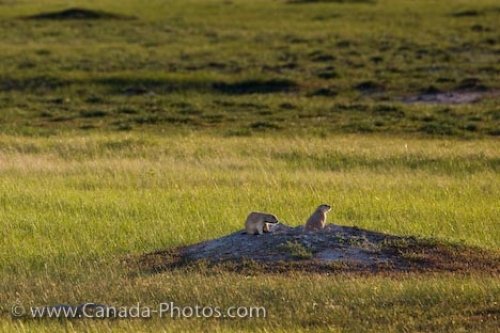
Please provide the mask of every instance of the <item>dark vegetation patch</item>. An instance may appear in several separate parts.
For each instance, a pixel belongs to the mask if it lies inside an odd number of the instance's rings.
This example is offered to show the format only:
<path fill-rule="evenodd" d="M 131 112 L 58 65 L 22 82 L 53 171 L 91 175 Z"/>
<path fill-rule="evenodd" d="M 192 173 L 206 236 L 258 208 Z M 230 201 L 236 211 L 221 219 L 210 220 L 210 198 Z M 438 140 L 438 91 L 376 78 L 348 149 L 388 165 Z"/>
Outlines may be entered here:
<path fill-rule="evenodd" d="M 298 108 L 293 103 L 285 102 L 286 103 L 282 103 L 278 106 L 282 109 L 287 110 L 292 110 Z"/>
<path fill-rule="evenodd" d="M 104 103 L 105 101 L 106 100 L 102 97 L 94 95 L 91 95 L 85 98 L 85 102 L 91 104 L 95 104 Z"/>
<path fill-rule="evenodd" d="M 208 114 L 202 116 L 202 119 L 209 124 L 215 124 L 222 123 L 225 119 L 225 115 L 223 114 Z"/>
<path fill-rule="evenodd" d="M 158 90 L 159 88 L 163 91 L 173 91 L 174 89 L 170 86 L 166 86 L 158 84 L 159 85 L 154 85 L 151 90 L 142 85 L 136 85 L 125 87 L 124 88 L 119 90 L 115 90 L 115 93 L 119 93 L 121 92 L 126 95 L 130 96 L 139 95 L 143 95 L 152 92 L 152 89 Z M 112 84 L 112 86 L 116 86 L 118 85 Z"/>
<path fill-rule="evenodd" d="M 218 91 L 222 93 L 229 94 L 266 94 L 271 93 L 290 92 L 298 90 L 299 87 L 297 83 L 291 80 L 287 79 L 271 79 L 269 80 L 245 80 L 237 82 L 231 83 L 226 83 L 222 82 L 213 84 L 213 88 Z"/>
<path fill-rule="evenodd" d="M 371 133 L 376 131 L 377 130 L 374 122 L 370 120 L 361 120 L 354 122 L 350 122 L 346 124 L 342 125 L 341 129 L 345 132 L 352 133 Z"/>
<path fill-rule="evenodd" d="M 362 111 L 360 112 L 368 111 L 370 110 L 370 106 L 366 104 L 356 103 L 338 103 L 334 105 L 333 110 L 336 111 L 347 111 L 345 112 L 354 111 Z"/>
<path fill-rule="evenodd" d="M 248 137 L 252 136 L 253 132 L 250 129 L 246 128 L 236 128 L 234 129 L 230 129 L 226 131 L 225 130 L 224 136 L 229 137 Z"/>
<path fill-rule="evenodd" d="M 433 121 L 419 127 L 419 131 L 421 132 L 432 135 L 437 135 L 441 136 L 444 135 L 448 136 L 452 135 L 457 134 L 457 129 L 452 125 L 448 123 L 444 122 L 441 122 Z"/>
<path fill-rule="evenodd" d="M 177 125 L 183 125 L 192 127 L 196 128 L 202 125 L 202 117 L 193 117 L 188 115 L 168 114 L 144 113 L 146 114 L 136 115 L 129 120 L 138 125 L 160 125 L 164 124 Z M 129 122 L 125 123 L 130 125 Z"/>
<path fill-rule="evenodd" d="M 475 91 L 484 92 L 488 91 L 488 87 L 487 86 L 483 84 L 481 80 L 477 78 L 472 77 L 470 78 L 466 78 L 460 81 L 460 82 L 456 88 L 457 90 L 466 91 Z"/>
<path fill-rule="evenodd" d="M 266 65 L 262 66 L 263 71 L 267 71 L 280 74 L 284 73 L 287 71 L 294 70 L 299 68 L 298 64 L 294 62 L 288 62 L 283 64 L 275 65 Z"/>
<path fill-rule="evenodd" d="M 373 93 L 381 92 L 385 90 L 385 88 L 382 84 L 372 81 L 364 81 L 355 85 L 354 88 L 355 89 L 362 93 L 368 94 Z"/>
<path fill-rule="evenodd" d="M 260 112 L 268 109 L 268 105 L 254 102 L 243 101 L 241 102 L 237 101 L 221 100 L 218 99 L 214 101 L 214 103 L 217 107 L 221 107 L 229 109 L 237 109 L 242 110 L 256 111 Z"/>
<path fill-rule="evenodd" d="M 320 88 L 310 93 L 309 96 L 317 96 L 330 97 L 334 97 L 338 95 L 338 92 L 333 88 Z"/>
<path fill-rule="evenodd" d="M 322 70 L 317 73 L 317 77 L 323 79 L 327 80 L 337 78 L 338 76 L 338 74 L 333 70 Z"/>
<path fill-rule="evenodd" d="M 281 126 L 278 125 L 274 123 L 262 121 L 251 123 L 249 127 L 254 130 L 274 130 L 281 129 Z"/>
<path fill-rule="evenodd" d="M 452 13 L 451 16 L 456 17 L 476 17 L 482 15 L 482 14 L 479 10 L 471 9 L 466 9 L 464 10 L 460 10 Z"/>
<path fill-rule="evenodd" d="M 184 103 L 188 105 L 179 106 L 175 106 L 173 107 L 179 110 L 177 111 L 181 114 L 186 115 L 202 115 L 203 113 L 203 111 L 199 109 L 195 106 L 186 103 Z"/>
<path fill-rule="evenodd" d="M 101 110 L 84 110 L 80 112 L 80 115 L 85 118 L 98 118 L 106 116 L 108 113 L 107 111 Z"/>
<path fill-rule="evenodd" d="M 487 133 L 493 136 L 500 136 L 500 129 L 496 128 L 498 129 L 492 129 Z"/>
<path fill-rule="evenodd" d="M 380 104 L 378 104 L 373 107 L 373 113 L 378 115 L 394 117 L 400 118 L 404 118 L 406 114 L 405 115 L 405 111 L 399 106 L 395 105 Z"/>
<path fill-rule="evenodd" d="M 284 153 L 276 153 L 274 157 L 285 161 L 290 167 L 300 169 L 308 168 L 331 171 L 336 171 L 349 170 L 359 168 L 364 168 L 377 171 L 384 172 L 393 168 L 399 168 L 411 170 L 424 170 L 428 172 L 439 174 L 452 174 L 461 173 L 468 174 L 477 172 L 488 171 L 500 172 L 500 159 L 481 155 L 472 155 L 468 157 L 454 157 L 438 158 L 412 154 L 399 156 L 387 157 L 376 159 L 372 158 L 368 158 L 362 155 L 348 155 L 334 152 L 319 154 L 313 154 L 302 152 L 288 152 Z"/>
<path fill-rule="evenodd" d="M 441 93 L 441 90 L 436 87 L 432 85 L 425 88 L 420 91 L 421 94 L 437 94 Z"/>
<path fill-rule="evenodd" d="M 54 20 L 58 21 L 63 20 L 111 20 L 109 19 L 118 20 L 127 20 L 132 19 L 135 17 L 112 13 L 99 10 L 95 10 L 83 8 L 70 8 L 65 10 L 37 14 L 28 16 L 22 17 L 23 19 L 36 20 Z"/>
<path fill-rule="evenodd" d="M 489 14 L 496 14 L 500 13 L 500 7 L 496 6 L 491 6 L 493 7 L 488 7 L 480 9 L 473 9 L 473 8 L 458 10 L 451 13 L 450 16 L 459 18 L 476 17 L 483 16 Z"/>
<path fill-rule="evenodd" d="M 88 84 L 101 86 L 110 93 L 131 96 L 145 95 L 155 93 L 169 93 L 183 91 L 192 91 L 209 92 L 213 89 L 217 91 L 232 94 L 261 93 L 268 93 L 287 92 L 298 89 L 298 85 L 294 82 L 290 80 L 249 80 L 233 83 L 213 83 L 202 80 L 188 80 L 164 78 L 148 78 L 106 77 L 102 78 L 74 80 L 72 79 L 65 79 L 49 76 L 34 76 L 36 77 L 18 78 L 10 78 L 6 77 L 0 78 L 0 90 L 5 91 L 30 91 L 45 92 L 74 85 L 86 85 Z M 86 101 L 93 104 L 103 102 L 102 98 L 93 96 L 89 96 Z"/>
<path fill-rule="evenodd" d="M 377 2 L 374 0 L 288 0 L 287 2 L 291 4 L 304 4 L 323 3 L 327 3 L 346 4 L 374 4 Z"/>
<path fill-rule="evenodd" d="M 318 232 L 308 232 L 301 226 L 295 228 L 284 225 L 277 225 L 270 233 L 259 235 L 248 235 L 241 231 L 216 239 L 192 245 L 155 252 L 140 256 L 136 263 L 141 271 L 158 272 L 176 269 L 211 268 L 235 271 L 253 274 L 265 272 L 282 273 L 294 271 L 329 273 L 358 272 L 446 272 L 500 274 L 500 253 L 467 246 L 460 244 L 442 242 L 434 239 L 395 236 L 353 227 L 330 225 Z"/>
<path fill-rule="evenodd" d="M 391 118 L 396 121 L 400 121 L 407 116 L 404 107 L 400 105 L 396 104 L 390 104 L 382 102 L 376 104 L 346 103 L 338 103 L 334 104 L 331 110 L 336 113 L 352 117 L 353 119 L 357 119 L 361 117 L 368 120 L 380 117 Z"/>
<path fill-rule="evenodd" d="M 202 80 L 184 80 L 165 78 L 124 77 L 109 77 L 82 79 L 66 79 L 49 76 L 33 76 L 35 77 L 18 78 L 0 77 L 0 89 L 4 91 L 47 91 L 70 86 L 71 85 L 98 85 L 112 93 L 117 94 L 122 94 L 130 96 L 143 95 L 150 93 L 166 93 L 178 91 L 210 91 L 210 83 Z M 90 95 L 88 103 L 96 103 L 103 102 L 101 98 Z"/>
<path fill-rule="evenodd" d="M 488 27 L 486 27 L 480 24 L 475 24 L 470 27 L 471 31 L 478 32 L 488 32 L 493 30 Z"/>
<path fill-rule="evenodd" d="M 472 132 L 475 132 L 479 130 L 479 126 L 476 124 L 474 123 L 470 123 L 464 126 L 464 130 Z"/>
<path fill-rule="evenodd" d="M 161 120 L 160 116 L 153 114 L 149 115 L 141 115 L 133 118 L 133 120 L 136 124 L 143 125 L 153 125 L 158 124 L 160 123 L 162 119 Z"/>
<path fill-rule="evenodd" d="M 76 116 L 74 115 L 57 115 L 49 119 L 52 122 L 56 123 L 70 121 L 76 118 Z"/>
<path fill-rule="evenodd" d="M 50 76 L 41 75 L 27 78 L 22 78 L 0 77 L 0 91 L 43 91 L 54 90 L 62 87 L 68 84 L 69 82 L 61 78 Z"/>
<path fill-rule="evenodd" d="M 317 50 L 319 51 L 314 51 L 309 54 L 309 59 L 314 62 L 331 62 L 336 60 L 336 57 L 328 53 L 323 53 L 325 52 L 321 51 Z"/>
<path fill-rule="evenodd" d="M 143 95 L 151 93 L 169 93 L 177 91 L 206 91 L 210 89 L 210 84 L 202 80 L 182 80 L 166 78 L 146 78 L 112 77 L 100 78 L 92 80 L 92 83 L 96 84 L 103 85 L 113 93 L 122 94 L 132 96 Z"/>
<path fill-rule="evenodd" d="M 5 91 L 48 90 L 53 90 L 65 86 L 73 84 L 97 84 L 105 87 L 113 93 L 133 96 L 154 93 L 168 93 L 180 91 L 203 91 L 207 92 L 214 91 L 229 94 L 266 94 L 297 91 L 300 87 L 296 82 L 286 79 L 254 80 L 245 80 L 233 83 L 219 82 L 213 83 L 201 80 L 182 80 L 163 78 L 154 79 L 144 78 L 126 78 L 118 77 L 102 78 L 87 80 L 66 80 L 53 77 L 44 76 L 21 79 L 0 78 L 0 89 Z M 88 103 L 100 103 L 100 98 Z"/>
<path fill-rule="evenodd" d="M 80 129 L 85 130 L 91 130 L 97 128 L 95 125 L 91 124 L 83 124 L 79 126 Z"/>
<path fill-rule="evenodd" d="M 132 124 L 125 122 L 118 121 L 118 122 L 113 123 L 114 129 L 118 131 L 131 131 L 133 128 Z"/>
<path fill-rule="evenodd" d="M 336 45 L 339 48 L 348 48 L 352 46 L 354 46 L 354 42 L 353 42 L 349 40 L 341 40 L 337 42 Z"/>
<path fill-rule="evenodd" d="M 324 14 L 318 15 L 314 17 L 313 16 L 313 20 L 318 21 L 327 21 L 336 19 L 341 17 L 341 15 L 336 13 L 332 13 L 334 14 Z"/>
<path fill-rule="evenodd" d="M 380 56 L 372 56 L 371 58 L 370 56 L 370 61 L 374 63 L 375 64 L 379 64 L 383 62 L 384 60 L 384 58 Z"/>
<path fill-rule="evenodd" d="M 124 107 L 121 107 L 116 110 L 117 113 L 129 115 L 139 114 L 140 112 L 139 110 L 133 107 L 129 107 L 128 106 Z"/>

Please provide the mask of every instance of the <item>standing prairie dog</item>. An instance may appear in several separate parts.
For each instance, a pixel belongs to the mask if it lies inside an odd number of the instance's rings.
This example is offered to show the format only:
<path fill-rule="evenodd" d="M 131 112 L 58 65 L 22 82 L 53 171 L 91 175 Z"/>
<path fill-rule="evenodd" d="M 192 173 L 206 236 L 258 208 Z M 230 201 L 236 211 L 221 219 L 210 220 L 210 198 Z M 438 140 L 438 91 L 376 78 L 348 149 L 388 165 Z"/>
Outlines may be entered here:
<path fill-rule="evenodd" d="M 271 214 L 259 212 L 251 212 L 248 216 L 245 223 L 245 229 L 247 234 L 252 235 L 258 234 L 261 235 L 265 232 L 269 232 L 270 230 L 268 224 L 275 224 L 279 222 L 276 216 Z"/>
<path fill-rule="evenodd" d="M 322 204 L 317 208 L 307 221 L 305 226 L 305 230 L 310 231 L 316 230 L 320 230 L 324 228 L 326 224 L 327 214 L 331 209 L 331 206 L 330 206 L 326 204 Z"/>

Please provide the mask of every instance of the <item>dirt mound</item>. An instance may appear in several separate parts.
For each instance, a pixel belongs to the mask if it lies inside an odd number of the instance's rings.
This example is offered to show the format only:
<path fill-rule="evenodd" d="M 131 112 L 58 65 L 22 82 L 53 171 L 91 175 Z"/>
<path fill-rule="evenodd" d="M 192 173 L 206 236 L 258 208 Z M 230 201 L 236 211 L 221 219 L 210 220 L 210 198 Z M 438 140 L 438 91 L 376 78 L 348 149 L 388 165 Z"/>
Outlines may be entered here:
<path fill-rule="evenodd" d="M 22 17 L 23 19 L 38 20 L 89 20 L 112 19 L 133 19 L 133 17 L 118 14 L 110 13 L 104 11 L 87 9 L 83 8 L 70 8 L 65 10 L 43 13 Z"/>
<path fill-rule="evenodd" d="M 321 272 L 378 271 L 402 272 L 409 271 L 460 271 L 464 272 L 479 271 L 500 274 L 500 253 L 487 251 L 455 244 L 447 244 L 433 240 L 390 235 L 352 227 L 329 225 L 324 230 L 316 232 L 306 232 L 302 226 L 293 228 L 285 225 L 277 225 L 270 234 L 250 236 L 241 231 L 219 238 L 184 247 L 142 255 L 139 261 L 141 269 L 157 272 L 201 264 L 219 268 L 240 271 L 261 271 L 280 272 L 294 270 L 300 270 Z"/>

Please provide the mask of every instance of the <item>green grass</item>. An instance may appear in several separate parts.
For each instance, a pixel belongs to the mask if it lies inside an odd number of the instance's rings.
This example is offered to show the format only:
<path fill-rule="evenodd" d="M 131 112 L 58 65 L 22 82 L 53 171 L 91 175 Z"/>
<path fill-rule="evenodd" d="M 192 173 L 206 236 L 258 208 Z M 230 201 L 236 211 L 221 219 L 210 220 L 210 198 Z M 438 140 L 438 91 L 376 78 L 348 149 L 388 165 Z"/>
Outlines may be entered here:
<path fill-rule="evenodd" d="M 315 331 L 378 332 L 423 331 L 452 332 L 462 330 L 476 332 L 495 331 L 498 325 L 498 300 L 500 290 L 496 279 L 489 277 L 411 276 L 395 278 L 303 275 L 246 277 L 227 273 L 207 276 L 199 273 L 183 274 L 167 274 L 127 279 L 107 273 L 79 281 L 77 290 L 73 284 L 51 284 L 46 279 L 34 284 L 29 282 L 20 293 L 22 297 L 38 297 L 39 293 L 51 294 L 45 300 L 57 302 L 62 299 L 79 300 L 110 299 L 110 294 L 116 295 L 113 299 L 116 305 L 140 303 L 144 305 L 156 306 L 162 302 L 174 300 L 178 305 L 191 305 L 228 307 L 237 304 L 266 306 L 268 317 L 239 320 L 174 319 L 163 318 L 104 321 L 100 320 L 46 321 L 39 322 L 15 320 L 2 322 L 2 328 L 7 332 L 16 329 L 23 331 L 49 332 L 66 330 L 71 332 L 84 330 L 93 331 L 200 331 L 209 330 L 225 332 L 238 331 Z"/>
<path fill-rule="evenodd" d="M 396 234 L 435 238 L 496 251 L 500 250 L 500 145 L 498 139 L 500 125 L 498 44 L 500 6 L 493 0 L 465 1 L 410 0 L 342 1 L 231 0 L 71 1 L 71 6 L 136 17 L 132 19 L 68 20 L 30 20 L 25 17 L 67 8 L 63 1 L 0 0 L 0 223 L 0 331 L 42 332 L 65 331 L 307 331 L 390 332 L 413 331 L 457 332 L 462 331 L 495 332 L 499 324 L 499 277 L 485 274 L 397 275 L 324 275 L 301 273 L 247 275 L 202 269 L 149 275 L 131 264 L 142 253 L 202 241 L 242 229 L 244 217 L 252 210 L 270 211 L 291 226 L 302 224 L 320 202 L 333 205 L 329 221 Z M 76 304 L 89 301 L 126 306 L 172 301 L 184 305 L 230 306 L 241 305 L 266 306 L 267 319 L 221 320 L 19 320 L 11 319 L 10 308 L 17 301 L 24 305 Z M 455 92 L 464 91 L 489 92 L 480 102 L 468 104 L 408 104 L 402 99 L 427 91 Z"/>
<path fill-rule="evenodd" d="M 401 103 L 402 98 L 430 90 L 451 91 L 463 89 L 499 91 L 498 28 L 499 7 L 494 0 L 456 1 L 451 4 L 438 1 L 380 0 L 371 2 L 319 3 L 292 4 L 285 1 L 169 1 L 149 0 L 147 6 L 138 1 L 72 1 L 71 6 L 136 16 L 136 20 L 27 20 L 22 17 L 68 8 L 56 0 L 6 3 L 0 6 L 0 58 L 0 129 L 4 132 L 30 134 L 52 134 L 70 129 L 120 131 L 149 130 L 173 132 L 183 129 L 230 135 L 249 135 L 256 132 L 314 133 L 318 135 L 340 132 L 416 133 L 425 136 L 498 136 L 499 121 L 498 95 L 473 105 L 417 105 Z"/>
<path fill-rule="evenodd" d="M 287 242 L 281 246 L 280 250 L 284 253 L 288 254 L 294 258 L 299 260 L 304 259 L 310 259 L 313 257 L 312 252 L 303 245 L 301 244 L 302 243 L 289 241 Z"/>

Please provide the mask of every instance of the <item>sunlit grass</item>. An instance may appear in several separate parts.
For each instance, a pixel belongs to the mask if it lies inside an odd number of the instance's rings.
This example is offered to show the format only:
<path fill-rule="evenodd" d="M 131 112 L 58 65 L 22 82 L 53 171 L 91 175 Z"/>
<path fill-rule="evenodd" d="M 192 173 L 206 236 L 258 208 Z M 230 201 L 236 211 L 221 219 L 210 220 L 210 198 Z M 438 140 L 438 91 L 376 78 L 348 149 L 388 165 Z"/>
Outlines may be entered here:
<path fill-rule="evenodd" d="M 153 136 L 132 136 L 121 139 L 117 136 L 95 135 L 84 137 L 68 137 L 41 139 L 3 137 L 0 159 L 3 236 L 7 241 L 3 253 L 15 250 L 19 255 L 3 257 L 5 266 L 18 265 L 21 258 L 33 264 L 50 261 L 54 258 L 75 254 L 79 257 L 153 250 L 157 248 L 194 242 L 240 229 L 245 215 L 252 210 L 272 211 L 289 224 L 300 225 L 316 205 L 326 201 L 334 206 L 330 220 L 340 224 L 353 225 L 399 234 L 444 238 L 484 247 L 500 247 L 500 237 L 498 227 L 498 153 L 496 141 L 440 141 L 358 136 L 302 139 L 261 137 L 220 139 L 206 136 L 194 136 L 176 139 Z M 308 162 L 303 155 L 324 158 L 335 164 L 334 169 Z M 35 255 L 40 251 L 48 255 Z"/>
<path fill-rule="evenodd" d="M 166 273 L 161 275 L 125 278 L 122 272 L 101 270 L 97 272 L 90 269 L 71 285 L 67 276 L 62 283 L 51 283 L 51 279 L 42 278 L 38 280 L 21 279 L 14 282 L 20 290 L 16 297 L 25 304 L 38 305 L 59 303 L 62 298 L 73 305 L 91 300 L 121 306 L 141 304 L 156 309 L 160 303 L 173 301 L 179 306 L 208 306 L 226 308 L 236 305 L 255 306 L 265 306 L 268 317 L 239 320 L 191 319 L 178 319 L 164 318 L 100 321 L 102 320 L 38 321 L 22 320 L 2 321 L 2 330 L 36 331 L 75 331 L 79 330 L 100 331 L 114 330 L 123 331 L 149 330 L 172 331 L 200 331 L 208 328 L 215 331 L 310 331 L 340 331 L 357 332 L 361 331 L 378 332 L 382 330 L 390 332 L 413 331 L 451 331 L 463 329 L 478 331 L 495 331 L 498 321 L 493 317 L 498 309 L 499 286 L 494 277 L 454 277 L 450 275 L 428 276 L 370 277 L 328 276 L 300 274 L 248 277 L 236 274 L 226 273 L 205 275 L 195 272 L 187 273 Z"/>
<path fill-rule="evenodd" d="M 431 329 L 466 325 L 468 309 L 489 306 L 491 297 L 480 296 L 486 291 L 493 292 L 491 282 L 475 280 L 411 278 L 401 287 L 394 289 L 399 283 L 383 280 L 350 280 L 356 287 L 348 287 L 342 282 L 299 275 L 290 280 L 286 277 L 271 277 L 248 280 L 239 275 L 225 274 L 219 277 L 182 273 L 152 277 L 138 275 L 133 267 L 123 268 L 122 261 L 128 256 L 217 237 L 242 228 L 244 218 L 250 210 L 271 211 L 290 225 L 301 225 L 317 204 L 325 202 L 333 206 L 330 222 L 353 225 L 390 233 L 438 238 L 493 249 L 500 247 L 498 223 L 499 207 L 498 142 L 494 140 L 456 141 L 350 135 L 321 138 L 278 137 L 224 138 L 202 135 L 164 137 L 153 135 L 128 135 L 93 134 L 86 136 L 62 136 L 39 138 L 0 136 L 0 204 L 2 288 L 2 303 L 6 310 L 15 299 L 40 304 L 74 303 L 90 300 L 123 304 L 137 301 L 153 304 L 165 297 L 181 302 L 264 303 L 274 310 L 273 320 L 256 323 L 257 327 L 283 329 L 276 318 L 287 317 L 291 327 L 326 327 L 363 328 L 362 312 L 378 325 L 397 331 L 405 327 L 414 329 L 423 323 Z M 452 310 L 444 311 L 442 304 L 465 286 L 470 286 L 477 303 L 465 309 L 456 298 Z M 443 316 L 458 316 L 453 325 L 449 318 L 406 321 L 407 317 L 428 308 L 430 303 Z M 92 323 L 86 327 L 126 329 L 133 330 L 144 325 L 136 322 Z M 308 307 L 317 298 L 335 309 L 315 316 Z M 210 327 L 249 329 L 251 322 L 215 322 Z M 211 286 L 216 290 L 233 286 L 232 297 L 217 295 L 210 288 L 196 289 L 197 285 Z M 201 322 L 177 322 L 172 327 L 197 329 Z M 393 311 L 393 327 L 383 302 L 400 304 Z M 379 300 L 379 283 L 390 285 Z M 340 290 L 350 290 L 350 294 L 338 300 Z M 4 323 L 6 331 L 22 323 Z M 366 304 L 353 304 L 367 297 L 372 300 Z M 85 324 L 72 322 L 67 324 L 76 329 Z M 162 324 L 154 320 L 146 323 L 152 327 Z M 25 329 L 41 328 L 27 322 Z M 277 299 L 288 299 L 285 306 Z M 54 323 L 44 327 L 49 331 Z"/>

